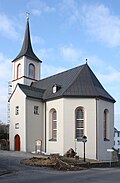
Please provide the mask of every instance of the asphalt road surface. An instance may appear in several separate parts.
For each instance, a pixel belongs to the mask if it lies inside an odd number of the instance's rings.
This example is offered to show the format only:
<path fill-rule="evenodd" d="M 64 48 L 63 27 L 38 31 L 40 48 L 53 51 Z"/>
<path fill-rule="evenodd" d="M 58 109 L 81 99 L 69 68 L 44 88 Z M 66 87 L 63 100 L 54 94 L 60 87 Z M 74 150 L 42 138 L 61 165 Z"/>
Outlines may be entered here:
<path fill-rule="evenodd" d="M 72 172 L 68 172 L 58 171 L 46 168 L 40 167 L 28 166 L 21 164 L 20 165 L 20 160 L 26 158 L 32 157 L 33 155 L 27 153 L 14 152 L 0 151 L 0 183 L 82 183 L 114 183 L 120 183 L 120 168 L 107 168 L 91 169 L 82 171 Z"/>

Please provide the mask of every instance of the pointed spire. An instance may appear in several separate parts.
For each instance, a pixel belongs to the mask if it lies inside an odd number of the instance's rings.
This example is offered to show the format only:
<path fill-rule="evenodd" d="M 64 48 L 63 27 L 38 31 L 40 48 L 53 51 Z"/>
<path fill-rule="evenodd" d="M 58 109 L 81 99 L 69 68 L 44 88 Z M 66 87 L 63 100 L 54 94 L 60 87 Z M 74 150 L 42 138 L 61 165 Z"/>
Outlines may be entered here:
<path fill-rule="evenodd" d="M 29 22 L 29 17 L 27 13 L 27 16 L 26 29 L 24 38 L 21 50 L 17 57 L 12 61 L 14 61 L 22 57 L 23 56 L 29 57 L 30 58 L 36 61 L 42 62 L 35 54 L 33 51 L 31 41 L 30 35 Z"/>

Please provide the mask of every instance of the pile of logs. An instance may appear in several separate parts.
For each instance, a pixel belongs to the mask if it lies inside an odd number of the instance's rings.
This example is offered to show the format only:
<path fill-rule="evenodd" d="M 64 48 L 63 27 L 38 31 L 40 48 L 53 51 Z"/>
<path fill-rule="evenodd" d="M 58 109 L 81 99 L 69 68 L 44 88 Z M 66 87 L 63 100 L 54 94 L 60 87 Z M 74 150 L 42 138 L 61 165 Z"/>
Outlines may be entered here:
<path fill-rule="evenodd" d="M 65 157 L 74 158 L 76 154 L 76 153 L 71 147 L 64 155 Z"/>

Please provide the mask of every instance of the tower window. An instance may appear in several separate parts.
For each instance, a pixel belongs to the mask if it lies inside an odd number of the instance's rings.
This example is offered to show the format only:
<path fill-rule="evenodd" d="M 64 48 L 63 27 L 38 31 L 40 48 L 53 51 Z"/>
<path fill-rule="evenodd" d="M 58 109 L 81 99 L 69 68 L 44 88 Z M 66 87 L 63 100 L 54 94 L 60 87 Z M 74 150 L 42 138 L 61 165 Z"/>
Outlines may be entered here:
<path fill-rule="evenodd" d="M 17 67 L 17 79 L 21 77 L 21 64 L 18 64 Z"/>
<path fill-rule="evenodd" d="M 33 79 L 35 79 L 35 68 L 34 64 L 30 63 L 32 64 L 29 64 L 29 77 Z"/>

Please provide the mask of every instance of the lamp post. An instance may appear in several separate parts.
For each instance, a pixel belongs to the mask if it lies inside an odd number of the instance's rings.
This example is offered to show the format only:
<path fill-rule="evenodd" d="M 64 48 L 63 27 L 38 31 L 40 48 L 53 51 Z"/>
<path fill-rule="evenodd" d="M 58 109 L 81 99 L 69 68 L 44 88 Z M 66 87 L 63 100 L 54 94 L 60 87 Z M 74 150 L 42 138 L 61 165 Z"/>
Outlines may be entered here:
<path fill-rule="evenodd" d="M 87 137 L 85 135 L 82 137 L 82 141 L 84 144 L 84 163 L 85 161 L 85 144 L 87 141 Z"/>

